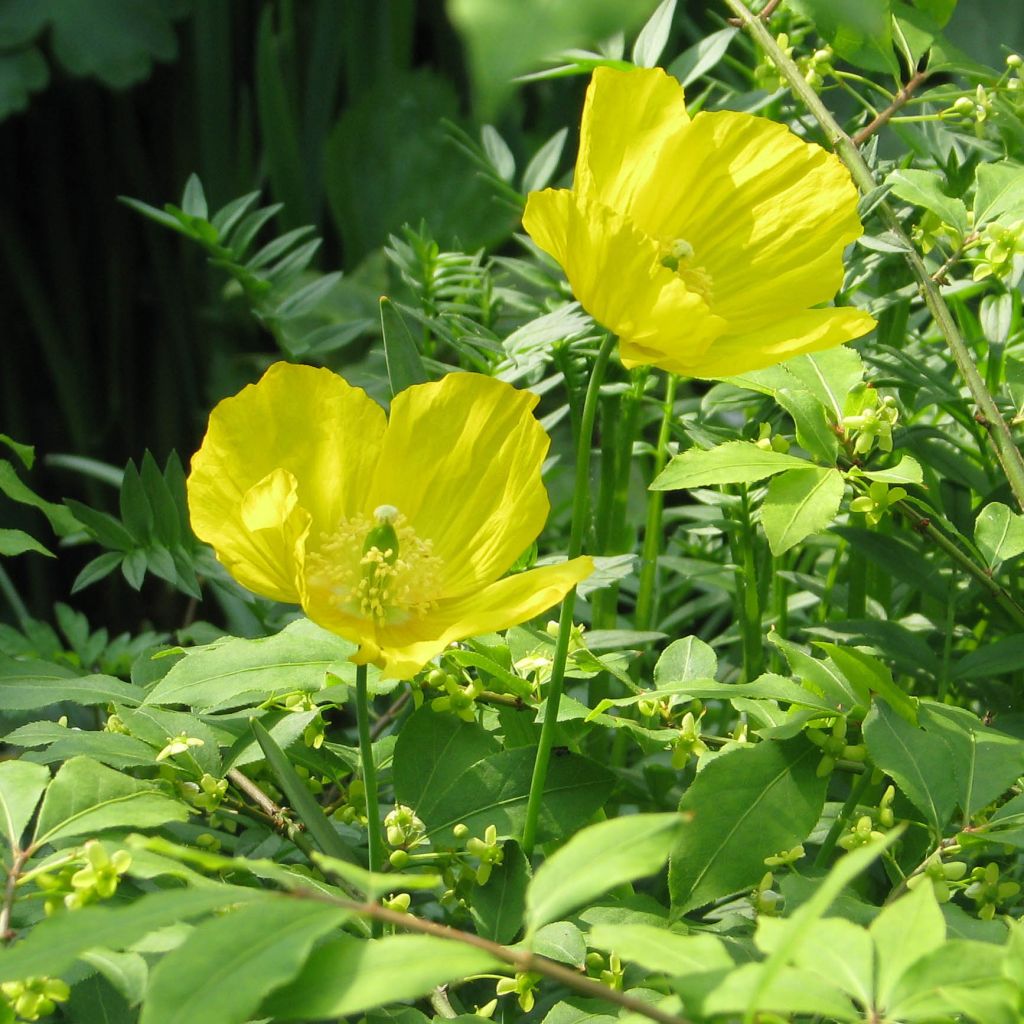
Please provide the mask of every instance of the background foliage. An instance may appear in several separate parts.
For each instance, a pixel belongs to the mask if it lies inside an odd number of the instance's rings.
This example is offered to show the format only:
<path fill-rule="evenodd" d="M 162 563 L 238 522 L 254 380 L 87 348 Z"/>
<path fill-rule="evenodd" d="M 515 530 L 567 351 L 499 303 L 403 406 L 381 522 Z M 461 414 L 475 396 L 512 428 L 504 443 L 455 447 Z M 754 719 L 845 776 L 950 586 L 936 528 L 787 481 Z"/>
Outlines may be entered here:
<path fill-rule="evenodd" d="M 383 878 L 363 872 L 367 824 L 350 702 L 351 645 L 238 588 L 190 533 L 182 472 L 213 404 L 281 357 L 329 365 L 379 398 L 448 368 L 476 369 L 537 390 L 558 459 L 547 479 L 555 510 L 536 558 L 564 552 L 583 395 L 601 331 L 572 301 L 559 272 L 516 233 L 525 193 L 569 178 L 585 74 L 600 60 L 664 65 L 685 83 L 691 107 L 755 110 L 822 142 L 822 130 L 722 5 L 452 1 L 449 5 L 126 1 L 54 3 L 0 2 L 0 235 L 5 332 L 0 477 L 0 720 L 8 757 L 0 766 L 8 886 L 0 913 L 4 1019 L 153 1021 L 453 1017 L 479 1013 L 557 1023 L 614 1018 L 1015 1021 L 1024 1006 L 1020 893 L 1024 755 L 1020 506 L 906 261 L 906 232 L 921 251 L 1001 415 L 1018 433 L 1024 401 L 1020 282 L 1024 270 L 1021 65 L 1004 59 L 1024 44 L 1024 16 L 1011 5 L 978 1 L 846 4 L 809 0 L 779 5 L 769 28 L 861 148 L 879 185 L 861 204 L 868 234 L 849 252 L 846 297 L 879 317 L 878 332 L 856 346 L 724 383 L 681 381 L 613 366 L 601 393 L 586 549 L 600 556 L 600 571 L 583 588 L 536 856 L 524 856 L 519 840 L 555 640 L 541 623 L 462 644 L 408 687 L 375 681 L 375 756 L 392 812 L 384 824 L 393 859 Z M 912 91 L 890 122 L 859 136 L 902 87 Z M 430 931 L 439 922 L 487 942 L 461 946 Z"/>

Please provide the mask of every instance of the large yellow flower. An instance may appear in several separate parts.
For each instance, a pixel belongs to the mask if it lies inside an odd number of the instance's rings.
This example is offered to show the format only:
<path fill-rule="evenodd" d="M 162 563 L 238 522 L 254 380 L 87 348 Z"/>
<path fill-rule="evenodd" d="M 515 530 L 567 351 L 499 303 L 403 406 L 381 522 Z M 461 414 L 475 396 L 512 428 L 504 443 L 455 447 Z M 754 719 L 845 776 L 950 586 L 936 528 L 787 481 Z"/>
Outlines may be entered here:
<path fill-rule="evenodd" d="M 651 363 L 672 372 L 701 377 L 729 376 L 775 364 L 798 354 L 831 347 L 865 334 L 875 323 L 867 313 L 853 308 L 808 308 L 831 300 L 843 281 L 842 249 L 861 234 L 856 191 L 846 170 L 834 155 L 800 140 L 782 124 L 736 112 L 703 112 L 690 119 L 679 82 L 659 69 L 616 70 L 601 67 L 594 72 L 582 116 L 580 147 L 572 190 L 547 190 L 530 194 L 522 223 L 538 245 L 563 265 L 575 295 L 591 315 L 620 337 L 620 356 L 627 367 Z"/>
<path fill-rule="evenodd" d="M 360 645 L 354 661 L 379 665 L 388 678 L 408 678 L 454 640 L 515 625 L 549 608 L 594 568 L 586 557 L 501 578 L 542 529 L 550 509 L 540 470 L 550 441 L 531 412 L 538 398 L 491 378 L 466 372 L 408 389 L 394 399 L 390 417 L 364 393 L 330 371 L 277 362 L 260 381 L 216 405 L 187 482 L 192 527 L 237 580 L 255 593 L 300 605 L 313 621 Z"/>

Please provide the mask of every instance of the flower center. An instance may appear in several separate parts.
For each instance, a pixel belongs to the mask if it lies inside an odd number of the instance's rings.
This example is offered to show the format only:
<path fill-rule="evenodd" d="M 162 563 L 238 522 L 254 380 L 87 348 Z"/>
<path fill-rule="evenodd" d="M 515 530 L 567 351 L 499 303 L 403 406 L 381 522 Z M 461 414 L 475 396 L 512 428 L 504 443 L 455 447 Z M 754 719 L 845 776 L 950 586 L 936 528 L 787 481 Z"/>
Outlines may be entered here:
<path fill-rule="evenodd" d="M 441 559 L 433 553 L 431 541 L 419 538 L 404 516 L 394 506 L 381 505 L 374 512 L 374 517 L 358 516 L 342 520 L 333 532 L 322 538 L 307 558 L 307 581 L 311 588 L 326 592 L 327 600 L 341 612 L 369 619 L 377 625 L 401 623 L 414 615 L 423 615 L 435 605 L 440 586 Z"/>
<path fill-rule="evenodd" d="M 705 268 L 694 261 L 694 248 L 686 239 L 678 238 L 662 244 L 659 255 L 659 264 L 674 272 L 682 279 L 688 290 L 697 293 L 710 305 L 712 298 L 712 278 Z"/>

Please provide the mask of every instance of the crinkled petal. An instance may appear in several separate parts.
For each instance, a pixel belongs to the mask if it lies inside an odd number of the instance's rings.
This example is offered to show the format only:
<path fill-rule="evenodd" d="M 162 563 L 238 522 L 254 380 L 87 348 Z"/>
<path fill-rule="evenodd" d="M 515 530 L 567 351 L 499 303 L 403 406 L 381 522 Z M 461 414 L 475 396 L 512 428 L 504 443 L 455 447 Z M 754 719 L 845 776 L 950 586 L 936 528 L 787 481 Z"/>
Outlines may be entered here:
<path fill-rule="evenodd" d="M 774 365 L 798 355 L 834 347 L 862 336 L 875 327 L 875 320 L 864 311 L 849 307 L 805 310 L 751 333 L 724 336 L 718 339 L 698 363 L 664 367 L 674 372 L 704 378 L 732 376 Z"/>
<path fill-rule="evenodd" d="M 294 547 L 308 532 L 330 530 L 339 520 L 360 510 L 360 496 L 367 492 L 386 422 L 384 411 L 363 393 L 329 370 L 279 363 L 272 365 L 261 380 L 215 406 L 201 447 L 193 458 L 188 484 L 188 501 L 192 525 L 198 537 L 212 545 L 219 559 L 243 585 L 273 599 L 297 602 L 300 590 L 295 575 L 301 556 Z"/>
<path fill-rule="evenodd" d="M 635 199 L 651 186 L 651 178 L 656 172 L 661 152 L 673 143 L 689 121 L 682 88 L 677 80 L 660 69 L 639 69 L 628 71 L 603 67 L 595 69 L 588 89 L 582 117 L 580 144 L 574 180 L 574 192 L 628 215 Z"/>
<path fill-rule="evenodd" d="M 572 587 L 592 573 L 594 567 L 592 558 L 584 556 L 570 561 L 541 567 L 502 579 L 471 593 L 443 601 L 430 613 L 397 626 L 384 627 L 378 631 L 378 656 L 373 659 L 371 650 L 363 655 L 381 666 L 385 677 L 408 679 L 451 643 L 472 636 L 505 629 L 534 617 L 558 603 Z"/>
<path fill-rule="evenodd" d="M 813 144 L 806 143 L 782 125 L 760 117 L 734 112 L 699 113 L 680 136 L 680 151 L 676 156 L 664 149 L 648 190 L 634 203 L 630 216 L 641 231 L 686 239 L 694 248 L 694 262 L 706 269 L 712 279 L 712 309 L 729 321 L 731 331 L 753 329 L 785 312 L 813 306 L 831 299 L 843 282 L 843 249 L 863 232 L 857 213 L 857 193 L 849 174 L 838 158 Z"/>
<path fill-rule="evenodd" d="M 654 360 L 633 359 L 633 354 L 645 351 L 672 352 L 677 359 L 694 361 L 726 327 L 722 319 L 712 314 L 701 295 L 688 289 L 680 277 L 661 264 L 660 243 L 638 231 L 627 219 L 607 207 L 562 189 L 530 194 L 522 222 L 534 240 L 563 266 L 575 296 L 592 316 L 621 338 L 623 357 L 640 363 Z"/>
<path fill-rule="evenodd" d="M 543 528 L 550 506 L 540 474 L 550 441 L 532 412 L 538 397 L 496 379 L 473 373 L 454 373 L 436 382 L 411 387 L 395 396 L 366 510 L 390 504 L 404 514 L 419 538 L 432 542 L 434 552 L 442 561 L 442 593 L 446 598 L 474 589 L 501 576 L 530 545 Z"/>

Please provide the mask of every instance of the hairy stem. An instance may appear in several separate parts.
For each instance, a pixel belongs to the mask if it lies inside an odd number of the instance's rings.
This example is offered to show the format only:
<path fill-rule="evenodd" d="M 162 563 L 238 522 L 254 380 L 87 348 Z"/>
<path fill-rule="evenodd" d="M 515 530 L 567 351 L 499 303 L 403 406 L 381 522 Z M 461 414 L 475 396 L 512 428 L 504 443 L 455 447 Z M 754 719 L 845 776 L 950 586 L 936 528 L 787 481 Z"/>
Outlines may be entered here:
<path fill-rule="evenodd" d="M 573 622 L 576 592 L 574 587 L 564 598 L 559 619 L 559 626 L 545 705 L 545 716 L 539 740 L 527 807 L 522 844 L 523 851 L 529 857 L 534 845 L 542 798 L 554 737 Z M 616 340 L 613 335 L 606 335 L 592 369 L 584 404 L 578 440 L 571 528 L 567 552 L 569 560 L 581 554 L 589 509 L 589 468 L 593 431 L 601 383 Z"/>

